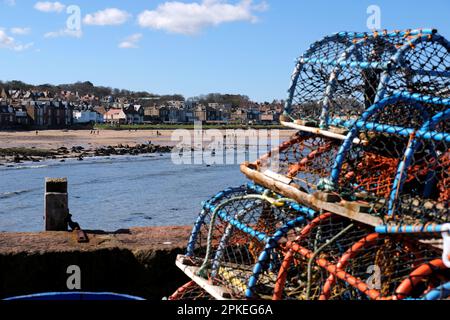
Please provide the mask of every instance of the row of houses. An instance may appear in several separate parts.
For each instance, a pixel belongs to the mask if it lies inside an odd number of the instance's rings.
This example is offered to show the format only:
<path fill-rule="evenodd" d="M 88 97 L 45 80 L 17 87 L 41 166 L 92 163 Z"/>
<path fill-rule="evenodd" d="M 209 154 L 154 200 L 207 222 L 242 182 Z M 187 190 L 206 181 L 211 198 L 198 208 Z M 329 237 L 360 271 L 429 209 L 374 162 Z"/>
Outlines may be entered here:
<path fill-rule="evenodd" d="M 65 128 L 74 125 L 101 123 L 107 123 L 116 125 L 129 124 L 158 123 L 174 124 L 191 123 L 195 121 L 211 124 L 255 124 L 264 123 L 269 124 L 278 122 L 280 113 L 274 110 L 262 112 L 256 109 L 240 109 L 234 110 L 224 107 L 215 108 L 210 106 L 198 105 L 193 108 L 169 106 L 155 106 L 143 107 L 139 105 L 124 105 L 120 107 L 110 108 L 85 104 L 79 105 L 64 101 L 30 101 L 24 104 L 9 104 L 0 101 L 0 129 L 22 126 L 41 128 Z"/>
<path fill-rule="evenodd" d="M 81 96 L 65 91 L 53 97 L 49 92 L 27 92 L 18 90 L 2 91 L 0 93 L 0 129 L 20 127 L 47 128 L 65 128 L 75 125 L 79 125 L 99 123 L 108 123 L 116 125 L 125 124 L 161 123 L 173 124 L 192 123 L 196 121 L 213 124 L 224 124 L 233 123 L 242 124 L 277 123 L 282 110 L 282 103 L 264 104 L 252 103 L 242 108 L 233 108 L 231 104 L 210 103 L 206 104 L 181 101 L 168 101 L 163 104 L 158 104 L 153 101 L 139 101 L 131 102 L 125 98 L 124 99 L 108 97 L 99 99 L 91 95 Z"/>
<path fill-rule="evenodd" d="M 205 123 L 226 124 L 230 123 L 243 124 L 274 123 L 278 122 L 283 109 L 281 103 L 279 107 L 262 108 L 258 105 L 254 105 L 243 108 L 234 108 L 230 105 L 212 103 L 207 105 L 200 104 L 191 106 L 186 105 L 180 106 L 169 105 L 144 107 L 144 122 L 167 123 L 191 123 L 195 121 L 199 121 Z"/>
<path fill-rule="evenodd" d="M 73 107 L 70 103 L 59 101 L 31 101 L 25 104 L 10 104 L 0 101 L 0 128 L 10 128 L 20 126 L 29 126 L 45 128 L 61 128 L 69 126 L 73 124 L 73 117 L 72 113 Z"/>

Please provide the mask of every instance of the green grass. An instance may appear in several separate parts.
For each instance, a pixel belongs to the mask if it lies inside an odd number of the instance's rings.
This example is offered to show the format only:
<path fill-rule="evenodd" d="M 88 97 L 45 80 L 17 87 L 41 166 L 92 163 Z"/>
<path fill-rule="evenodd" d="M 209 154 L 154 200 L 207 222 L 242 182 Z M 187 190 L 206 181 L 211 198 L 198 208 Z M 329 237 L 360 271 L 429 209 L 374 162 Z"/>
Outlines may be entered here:
<path fill-rule="evenodd" d="M 105 130 L 167 130 L 173 130 L 180 129 L 193 130 L 195 129 L 194 124 L 156 124 L 134 125 L 129 125 L 113 126 L 106 124 L 97 124 L 94 129 Z M 242 129 L 287 129 L 280 125 L 220 125 L 206 124 L 202 125 L 202 129 L 222 129 L 220 130 L 229 129 L 235 129 L 233 130 Z"/>

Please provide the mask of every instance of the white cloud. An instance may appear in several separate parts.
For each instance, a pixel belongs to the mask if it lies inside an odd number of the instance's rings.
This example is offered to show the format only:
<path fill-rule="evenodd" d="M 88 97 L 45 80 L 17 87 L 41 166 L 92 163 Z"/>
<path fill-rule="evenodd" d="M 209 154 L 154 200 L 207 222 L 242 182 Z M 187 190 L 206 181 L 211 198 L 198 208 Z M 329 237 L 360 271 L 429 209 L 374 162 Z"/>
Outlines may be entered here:
<path fill-rule="evenodd" d="M 8 5 L 11 6 L 15 6 L 16 4 L 16 0 L 4 0 L 3 2 Z"/>
<path fill-rule="evenodd" d="M 44 12 L 58 12 L 58 13 L 62 12 L 65 8 L 66 6 L 63 4 L 59 2 L 50 2 L 46 1 L 48 2 L 37 2 L 34 7 L 36 10 Z"/>
<path fill-rule="evenodd" d="M 66 37 L 70 37 L 81 38 L 82 36 L 82 31 L 80 30 L 60 29 L 62 30 L 51 32 L 49 32 L 45 34 L 44 35 L 45 38 L 51 38 Z"/>
<path fill-rule="evenodd" d="M 30 33 L 31 31 L 31 29 L 29 28 L 13 27 L 15 28 L 11 28 L 11 30 L 10 30 L 12 34 L 21 35 L 26 35 Z"/>
<path fill-rule="evenodd" d="M 119 44 L 119 48 L 126 49 L 134 48 L 138 48 L 138 43 L 141 39 L 142 38 L 142 34 L 138 33 L 139 34 L 134 34 L 130 36 L 125 39 Z"/>
<path fill-rule="evenodd" d="M 88 25 L 96 25 L 100 26 L 111 25 L 119 25 L 125 23 L 129 19 L 131 15 L 127 12 L 116 8 L 107 8 L 107 9 L 96 12 L 92 14 L 87 14 L 84 18 L 83 22 Z"/>
<path fill-rule="evenodd" d="M 12 37 L 7 34 L 4 29 L 0 29 L 0 48 L 10 49 L 11 50 L 18 51 L 22 51 L 26 50 L 30 48 L 35 44 L 32 43 L 23 44 L 19 42 L 18 42 Z"/>
<path fill-rule="evenodd" d="M 211 26 L 215 26 L 226 23 L 241 21 L 245 21 L 253 23 L 259 19 L 255 16 L 255 12 L 267 10 L 268 6 L 266 2 L 254 4 L 252 0 L 242 0 L 234 5 L 223 0 L 204 0 L 200 2 L 185 3 L 176 1 L 166 2 L 160 5 L 154 10 L 147 10 L 141 13 L 138 18 L 138 22 L 140 26 L 149 28 L 188 35 L 198 34 L 202 29 Z"/>

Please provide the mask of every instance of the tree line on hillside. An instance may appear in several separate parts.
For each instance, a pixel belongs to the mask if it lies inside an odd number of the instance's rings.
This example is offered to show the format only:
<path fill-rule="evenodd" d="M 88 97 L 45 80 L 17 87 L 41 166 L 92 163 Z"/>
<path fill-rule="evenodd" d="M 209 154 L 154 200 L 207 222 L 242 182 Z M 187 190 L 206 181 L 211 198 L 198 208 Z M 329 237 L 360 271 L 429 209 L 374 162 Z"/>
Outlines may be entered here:
<path fill-rule="evenodd" d="M 54 95 L 58 94 L 63 91 L 69 91 L 74 93 L 78 93 L 79 96 L 92 95 L 99 97 L 104 97 L 111 96 L 116 98 L 119 97 L 124 97 L 134 99 L 145 98 L 154 100 L 159 105 L 165 104 L 168 101 L 187 101 L 191 103 L 199 103 L 206 104 L 210 103 L 229 104 L 234 108 L 244 107 L 251 102 L 249 97 L 245 95 L 235 94 L 228 94 L 212 93 L 198 96 L 187 99 L 181 94 L 165 95 L 160 95 L 151 93 L 144 91 L 135 91 L 94 85 L 91 81 L 77 82 L 70 84 L 63 84 L 55 85 L 49 84 L 33 85 L 17 80 L 1 82 L 0 80 L 0 92 L 2 89 L 9 90 L 21 90 L 26 91 L 30 90 L 35 91 L 47 91 Z"/>
<path fill-rule="evenodd" d="M 208 103 L 231 104 L 233 108 L 242 107 L 246 105 L 250 102 L 250 98 L 246 95 L 230 94 L 210 93 L 210 94 L 193 97 L 188 99 L 188 101 L 196 103 L 208 104 Z"/>
<path fill-rule="evenodd" d="M 26 91 L 30 90 L 35 91 L 47 91 L 54 95 L 58 94 L 63 91 L 69 91 L 74 93 L 78 93 L 79 96 L 84 96 L 89 94 L 101 97 L 111 96 L 116 97 L 139 98 L 153 98 L 157 99 L 163 98 L 169 100 L 174 100 L 185 99 L 181 94 L 163 96 L 154 94 L 144 91 L 135 91 L 94 85 L 91 81 L 77 82 L 70 84 L 62 84 L 56 85 L 48 84 L 32 85 L 16 80 L 4 82 L 0 80 L 0 89 L 11 90 L 21 90 Z"/>

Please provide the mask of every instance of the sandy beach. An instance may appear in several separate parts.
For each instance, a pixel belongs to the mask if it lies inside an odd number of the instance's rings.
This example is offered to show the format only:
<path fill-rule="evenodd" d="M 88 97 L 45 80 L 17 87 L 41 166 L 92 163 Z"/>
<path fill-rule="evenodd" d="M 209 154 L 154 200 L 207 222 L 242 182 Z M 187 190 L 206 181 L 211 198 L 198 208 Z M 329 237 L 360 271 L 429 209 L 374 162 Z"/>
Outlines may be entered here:
<path fill-rule="evenodd" d="M 52 150 L 64 147 L 69 149 L 75 146 L 80 146 L 86 149 L 93 149 L 101 147 L 123 145 L 128 145 L 132 146 L 140 144 L 147 144 L 150 140 L 153 145 L 168 146 L 174 146 L 178 142 L 170 140 L 174 130 L 151 130 L 131 131 L 125 130 L 121 131 L 109 130 L 100 130 L 92 135 L 91 130 L 47 130 L 45 131 L 39 131 L 37 135 L 35 131 L 0 132 L 0 148 L 32 148 L 48 150 Z M 280 140 L 286 140 L 296 131 L 288 130 L 279 130 Z"/>

